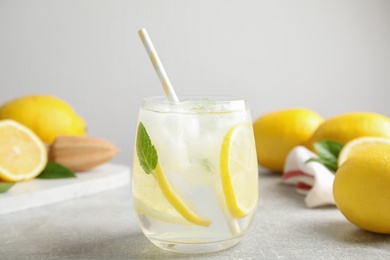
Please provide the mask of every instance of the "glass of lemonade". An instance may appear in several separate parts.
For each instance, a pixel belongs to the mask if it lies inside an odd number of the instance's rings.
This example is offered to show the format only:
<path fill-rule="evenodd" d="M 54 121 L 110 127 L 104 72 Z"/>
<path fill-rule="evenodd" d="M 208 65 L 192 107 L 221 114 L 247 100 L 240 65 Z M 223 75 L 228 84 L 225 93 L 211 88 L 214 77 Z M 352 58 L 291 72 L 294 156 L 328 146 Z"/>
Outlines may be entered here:
<path fill-rule="evenodd" d="M 246 100 L 232 97 L 182 97 L 180 102 L 170 102 L 164 97 L 144 98 L 139 114 L 133 164 L 133 190 L 134 206 L 142 231 L 151 242 L 164 249 L 176 252 L 197 253 L 219 251 L 237 244 L 249 230 L 258 204 L 258 167 L 250 112 Z"/>

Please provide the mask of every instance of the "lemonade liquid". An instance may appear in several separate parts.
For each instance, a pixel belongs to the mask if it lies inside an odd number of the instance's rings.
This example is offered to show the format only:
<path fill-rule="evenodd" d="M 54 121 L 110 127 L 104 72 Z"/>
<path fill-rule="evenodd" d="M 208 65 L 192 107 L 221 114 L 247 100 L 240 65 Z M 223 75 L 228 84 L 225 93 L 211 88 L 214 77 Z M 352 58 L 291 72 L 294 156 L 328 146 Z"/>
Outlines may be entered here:
<path fill-rule="evenodd" d="M 258 191 L 257 164 L 250 112 L 246 100 L 222 98 L 187 98 L 178 103 L 168 102 L 164 97 L 145 98 L 140 110 L 133 164 L 133 189 L 134 207 L 142 230 L 148 239 L 158 246 L 168 250 L 182 252 L 207 252 L 221 250 L 235 245 L 248 231 L 252 222 L 257 204 Z M 250 207 L 244 215 L 238 217 L 229 207 L 232 200 L 246 200 L 251 197 Z M 228 166 L 227 177 L 221 175 L 221 159 L 226 154 L 221 151 L 231 151 Z M 223 182 L 230 177 L 233 184 L 224 188 Z M 145 162 L 150 160 L 157 162 L 155 166 L 150 167 Z M 229 197 L 229 187 L 233 187 L 234 195 Z M 241 169 L 242 173 L 235 173 L 233 169 Z"/>

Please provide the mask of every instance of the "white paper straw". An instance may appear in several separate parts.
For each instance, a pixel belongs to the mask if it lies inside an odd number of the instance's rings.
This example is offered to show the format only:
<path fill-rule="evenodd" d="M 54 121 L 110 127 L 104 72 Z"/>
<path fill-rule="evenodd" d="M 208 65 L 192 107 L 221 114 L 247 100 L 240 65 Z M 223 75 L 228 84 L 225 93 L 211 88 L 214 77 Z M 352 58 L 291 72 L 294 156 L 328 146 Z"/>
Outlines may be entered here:
<path fill-rule="evenodd" d="M 165 93 L 169 101 L 175 102 L 179 102 L 179 100 L 171 83 L 159 58 L 157 53 L 151 40 L 145 28 L 138 30 L 138 32 L 140 37 L 148 54 L 157 74 L 162 84 Z"/>

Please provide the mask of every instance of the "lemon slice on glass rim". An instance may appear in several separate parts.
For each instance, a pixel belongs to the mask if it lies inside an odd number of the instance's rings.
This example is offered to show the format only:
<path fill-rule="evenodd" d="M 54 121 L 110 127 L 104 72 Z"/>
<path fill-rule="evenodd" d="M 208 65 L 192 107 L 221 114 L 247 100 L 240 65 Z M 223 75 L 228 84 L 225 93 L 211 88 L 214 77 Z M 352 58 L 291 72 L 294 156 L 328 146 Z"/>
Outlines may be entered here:
<path fill-rule="evenodd" d="M 242 123 L 234 126 L 228 130 L 223 140 L 220 153 L 220 171 L 223 191 L 228 209 L 231 215 L 236 218 L 242 218 L 253 212 L 256 207 L 258 200 L 258 172 L 256 150 L 255 143 L 253 137 L 253 129 L 251 123 Z"/>

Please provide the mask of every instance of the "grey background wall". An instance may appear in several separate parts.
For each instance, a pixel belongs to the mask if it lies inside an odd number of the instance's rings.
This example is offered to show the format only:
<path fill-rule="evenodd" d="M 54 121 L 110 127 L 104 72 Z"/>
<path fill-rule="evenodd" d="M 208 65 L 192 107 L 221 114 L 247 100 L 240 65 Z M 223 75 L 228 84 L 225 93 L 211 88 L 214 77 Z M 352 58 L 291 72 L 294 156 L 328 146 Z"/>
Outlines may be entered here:
<path fill-rule="evenodd" d="M 137 33 L 138 29 L 144 27 L 148 29 L 178 95 L 201 94 L 224 94 L 248 97 L 254 119 L 269 111 L 291 107 L 305 107 L 316 111 L 327 118 L 341 113 L 353 111 L 369 111 L 390 115 L 390 0 L 336 0 L 324 1 L 298 0 L 294 1 L 282 0 L 277 1 L 253 0 L 238 1 L 132 0 L 0 0 L 0 103 L 22 95 L 42 93 L 55 95 L 69 102 L 88 123 L 89 135 L 104 138 L 116 144 L 123 151 L 113 161 L 131 165 L 138 110 L 143 96 L 163 95 L 162 89 Z"/>

